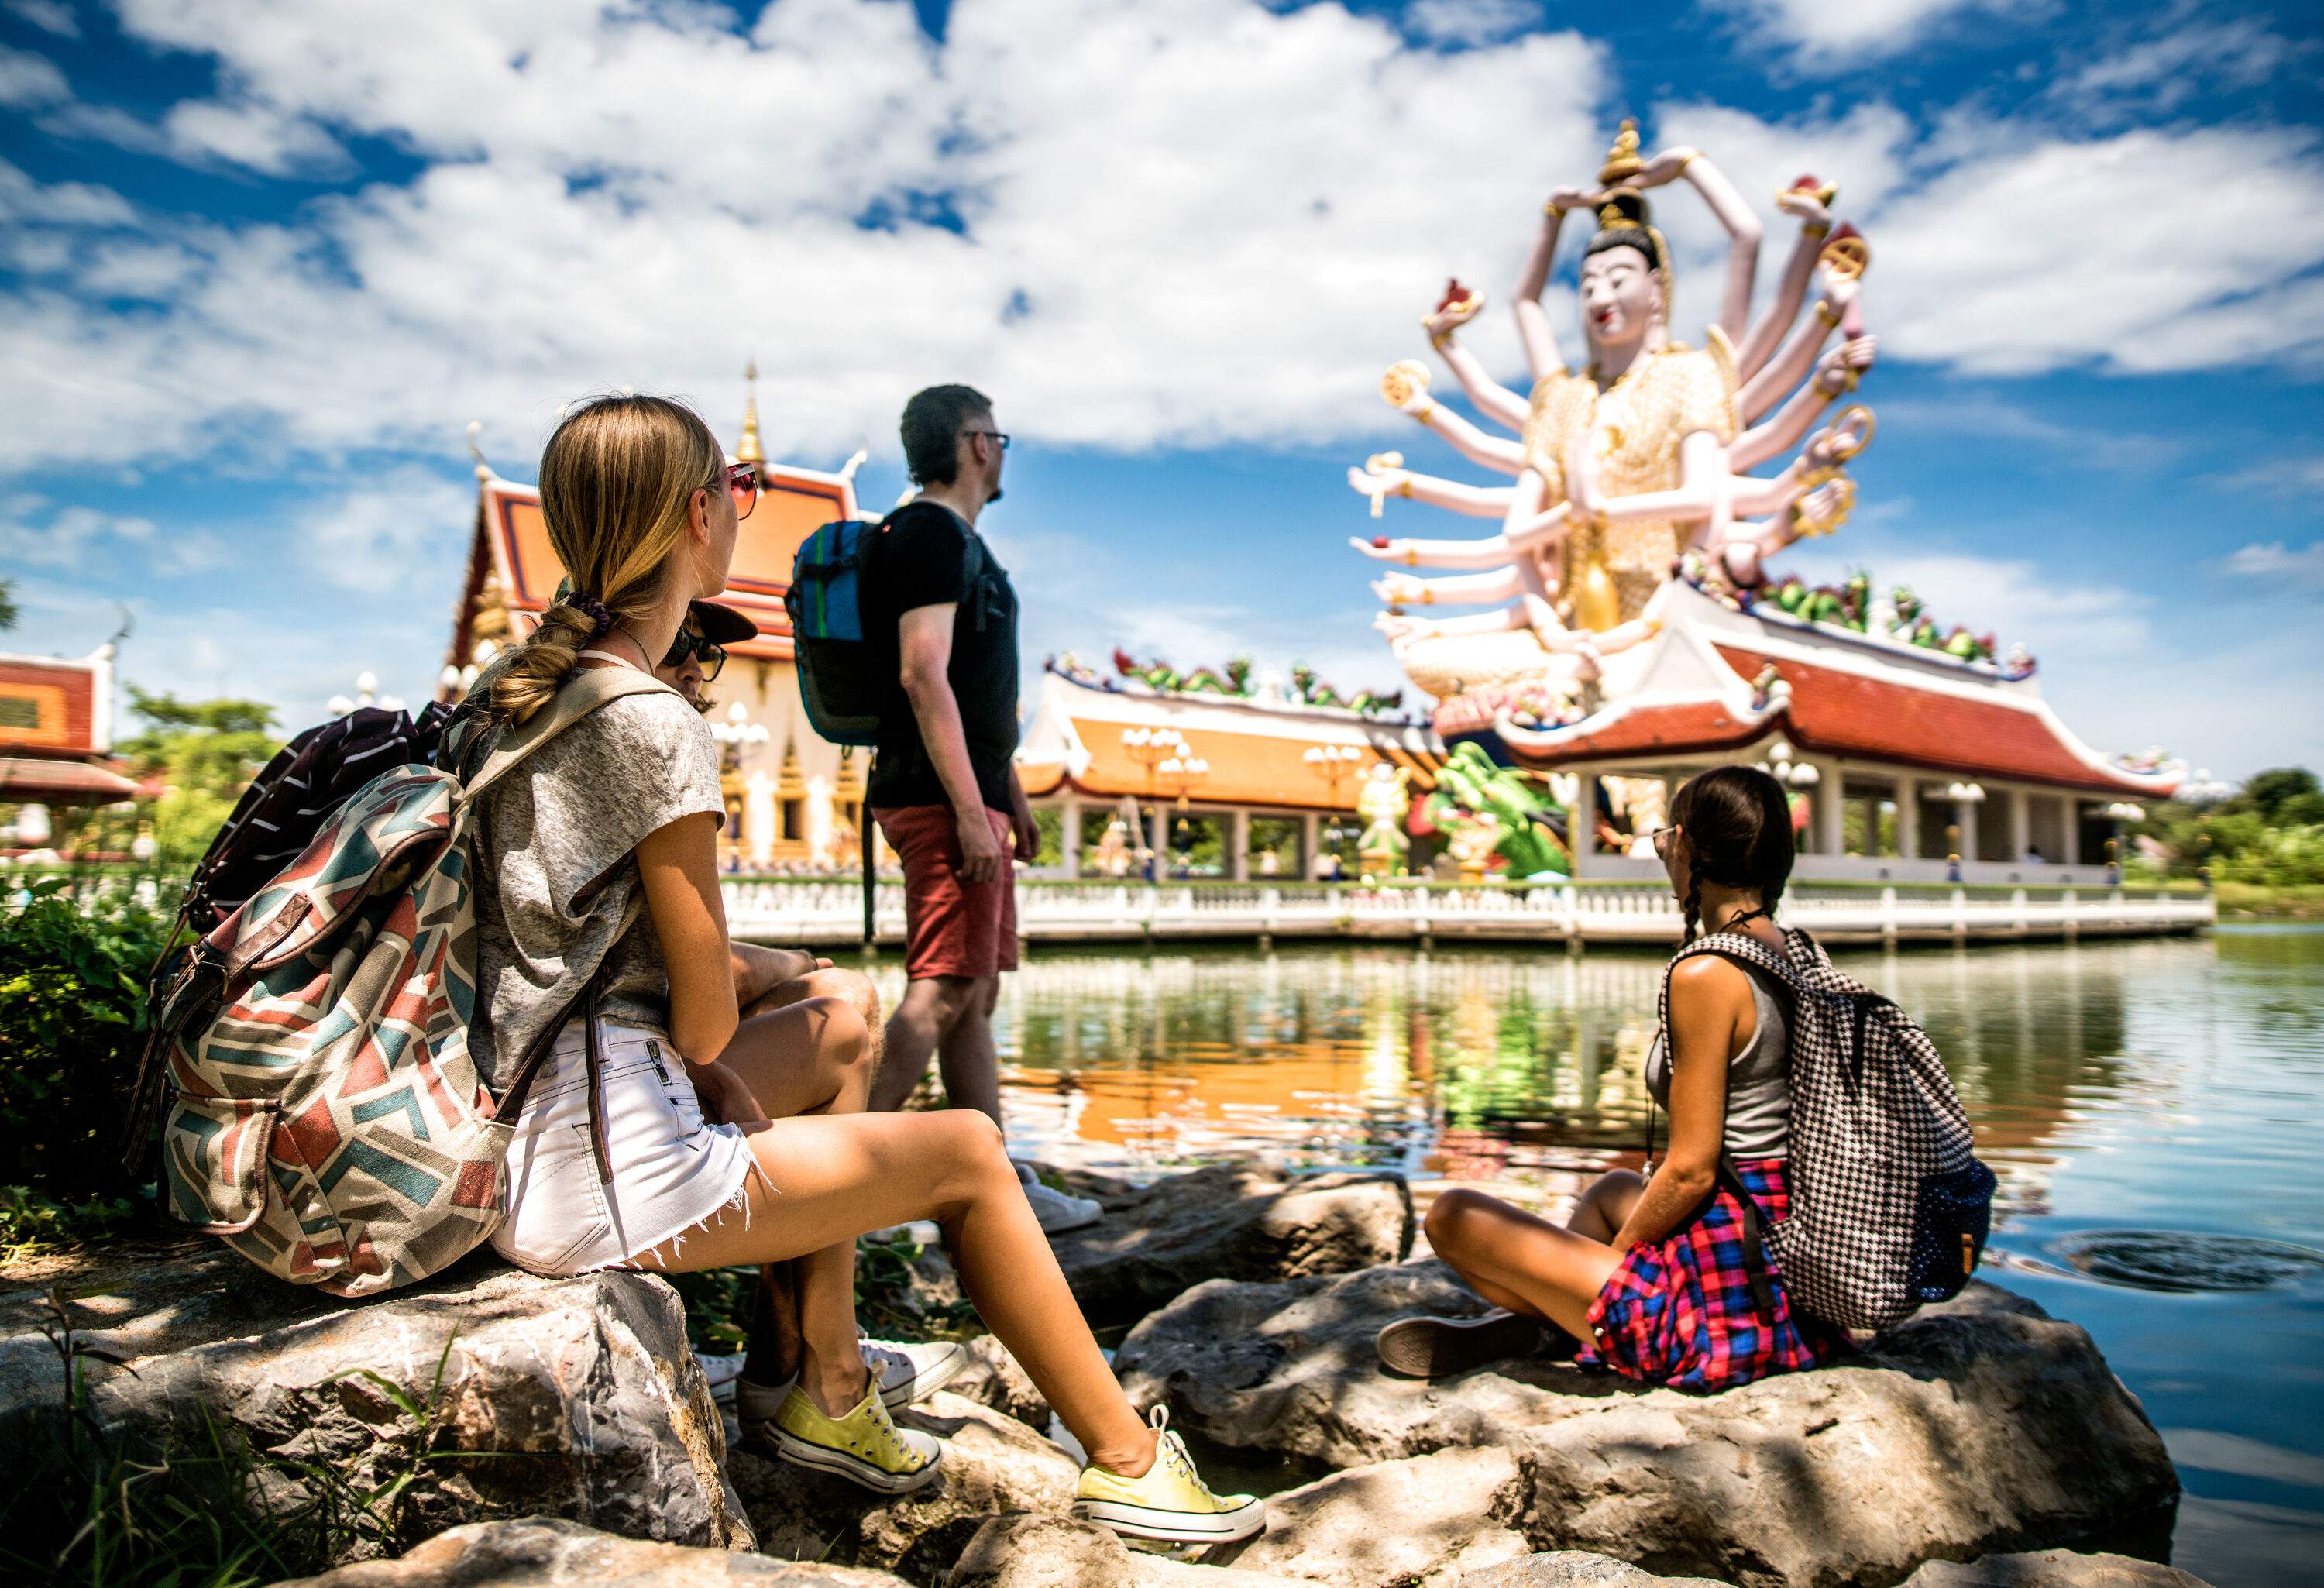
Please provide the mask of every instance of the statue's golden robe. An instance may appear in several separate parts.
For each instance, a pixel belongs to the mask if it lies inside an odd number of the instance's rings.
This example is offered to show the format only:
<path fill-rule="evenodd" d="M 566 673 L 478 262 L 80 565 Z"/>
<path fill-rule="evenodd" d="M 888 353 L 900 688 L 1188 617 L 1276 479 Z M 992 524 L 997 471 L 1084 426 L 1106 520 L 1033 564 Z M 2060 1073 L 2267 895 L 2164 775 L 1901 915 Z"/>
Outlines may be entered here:
<path fill-rule="evenodd" d="M 1642 359 L 1602 393 L 1590 374 L 1560 370 L 1536 383 L 1523 438 L 1525 460 L 1546 482 L 1545 508 L 1565 502 L 1564 460 L 1572 439 L 1587 429 L 1597 461 L 1599 494 L 1606 499 L 1674 489 L 1681 484 L 1681 442 L 1694 432 L 1708 431 L 1725 448 L 1739 434 L 1738 383 L 1731 345 L 1715 326 L 1703 350 L 1675 344 Z M 1689 527 L 1670 520 L 1645 520 L 1587 526 L 1566 542 L 1564 597 L 1571 605 L 1575 626 L 1602 630 L 1636 617 L 1666 577 L 1685 540 Z"/>

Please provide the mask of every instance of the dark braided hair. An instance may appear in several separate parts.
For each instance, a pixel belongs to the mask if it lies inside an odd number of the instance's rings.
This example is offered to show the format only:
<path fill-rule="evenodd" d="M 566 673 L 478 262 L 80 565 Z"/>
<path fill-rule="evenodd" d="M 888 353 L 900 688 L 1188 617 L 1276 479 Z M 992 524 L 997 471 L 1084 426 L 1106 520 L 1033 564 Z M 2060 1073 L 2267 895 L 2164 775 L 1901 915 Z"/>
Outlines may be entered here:
<path fill-rule="evenodd" d="M 1781 785 L 1759 766 L 1729 765 L 1699 774 L 1683 784 L 1672 799 L 1670 821 L 1682 830 L 1690 854 L 1690 875 L 1683 907 L 1687 941 L 1700 933 L 1702 887 L 1707 882 L 1757 892 L 1761 908 L 1771 914 L 1777 908 L 1794 863 L 1795 849 L 1788 799 Z"/>

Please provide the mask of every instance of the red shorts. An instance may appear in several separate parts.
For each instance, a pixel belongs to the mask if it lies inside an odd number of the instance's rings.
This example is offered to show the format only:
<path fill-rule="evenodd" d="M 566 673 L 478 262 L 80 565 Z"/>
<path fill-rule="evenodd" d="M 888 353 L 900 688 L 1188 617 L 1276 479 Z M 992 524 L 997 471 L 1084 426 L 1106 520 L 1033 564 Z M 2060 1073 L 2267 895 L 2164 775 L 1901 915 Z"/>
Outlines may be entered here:
<path fill-rule="evenodd" d="M 990 976 L 1017 968 L 1018 956 L 1013 867 L 1009 858 L 1014 845 L 1012 823 L 1007 813 L 984 809 L 1004 854 L 1000 875 L 993 882 L 970 885 L 961 880 L 962 856 L 953 809 L 945 804 L 874 809 L 872 817 L 902 863 L 906 891 L 908 979 Z"/>

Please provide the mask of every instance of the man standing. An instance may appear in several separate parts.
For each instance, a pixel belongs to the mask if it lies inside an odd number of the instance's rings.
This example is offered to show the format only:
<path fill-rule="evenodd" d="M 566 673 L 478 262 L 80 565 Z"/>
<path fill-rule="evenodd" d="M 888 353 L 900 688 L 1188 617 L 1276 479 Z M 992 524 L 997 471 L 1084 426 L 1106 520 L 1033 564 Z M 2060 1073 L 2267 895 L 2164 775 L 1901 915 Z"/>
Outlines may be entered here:
<path fill-rule="evenodd" d="M 893 623 L 898 642 L 898 682 L 882 708 L 868 796 L 874 819 L 902 863 L 906 884 L 908 989 L 886 1027 L 885 1055 L 870 1098 L 873 1111 L 897 1111 L 908 1099 L 936 1054 L 947 1102 L 1001 1120 L 991 1018 L 1002 973 L 1017 966 L 1013 860 L 1031 861 L 1038 846 L 1031 812 L 1012 765 L 1018 737 L 1017 600 L 1008 577 L 974 530 L 982 509 L 1000 499 L 1008 436 L 997 429 L 990 401 L 972 387 L 955 384 L 924 389 L 908 402 L 899 426 L 907 466 L 919 494 L 886 521 L 868 623 Z M 1040 1186 L 1019 1166 L 1043 1228 L 1055 1232 L 1093 1222 L 1099 1205 Z"/>

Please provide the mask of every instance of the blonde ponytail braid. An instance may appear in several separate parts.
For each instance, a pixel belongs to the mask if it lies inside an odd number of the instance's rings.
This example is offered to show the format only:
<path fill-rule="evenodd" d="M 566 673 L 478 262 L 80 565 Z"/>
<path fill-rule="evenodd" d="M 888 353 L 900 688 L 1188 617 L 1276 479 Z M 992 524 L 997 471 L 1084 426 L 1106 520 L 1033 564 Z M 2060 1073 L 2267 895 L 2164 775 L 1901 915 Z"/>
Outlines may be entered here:
<path fill-rule="evenodd" d="M 553 433 L 542 455 L 540 500 L 549 540 L 576 591 L 595 599 L 615 627 L 643 619 L 654 611 L 682 540 L 694 491 L 718 486 L 724 454 L 706 424 L 688 407 L 668 398 L 631 395 L 595 399 L 576 406 Z M 490 683 L 488 711 L 510 723 L 522 723 L 549 700 L 577 667 L 578 652 L 605 630 L 600 620 L 569 599 L 550 606 L 525 643 Z"/>

